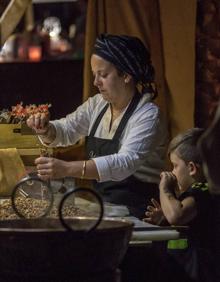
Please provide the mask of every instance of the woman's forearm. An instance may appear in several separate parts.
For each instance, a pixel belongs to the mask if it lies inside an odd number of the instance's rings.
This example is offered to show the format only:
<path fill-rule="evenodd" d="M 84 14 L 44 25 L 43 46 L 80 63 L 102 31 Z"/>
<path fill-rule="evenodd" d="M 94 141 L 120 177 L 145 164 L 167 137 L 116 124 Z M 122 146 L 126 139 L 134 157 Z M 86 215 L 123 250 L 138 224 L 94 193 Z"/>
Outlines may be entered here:
<path fill-rule="evenodd" d="M 94 179 L 99 180 L 99 175 L 94 161 L 92 160 L 75 161 L 71 161 L 71 162 L 49 157 L 45 157 L 43 156 L 36 159 L 35 162 L 37 169 L 38 174 L 39 176 L 42 180 L 55 179 L 60 179 L 66 177 L 71 177 L 85 179 Z"/>
<path fill-rule="evenodd" d="M 77 161 L 69 162 L 68 168 L 67 171 L 68 176 L 70 176 L 83 179 L 92 179 L 99 180 L 99 177 L 98 170 L 97 170 L 95 162 L 92 160 L 88 160 L 86 161 Z"/>

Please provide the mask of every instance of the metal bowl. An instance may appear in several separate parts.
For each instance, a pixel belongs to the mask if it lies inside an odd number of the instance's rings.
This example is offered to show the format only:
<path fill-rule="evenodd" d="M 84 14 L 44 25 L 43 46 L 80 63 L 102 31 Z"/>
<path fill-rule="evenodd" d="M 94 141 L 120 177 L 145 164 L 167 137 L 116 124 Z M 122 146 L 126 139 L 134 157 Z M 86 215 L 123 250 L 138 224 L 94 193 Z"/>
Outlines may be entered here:
<path fill-rule="evenodd" d="M 126 221 L 110 219 L 104 219 L 95 231 L 87 234 L 82 231 L 66 231 L 62 226 L 59 219 L 42 218 L 40 219 L 30 219 L 8 220 L 0 221 L 0 263 L 1 267 L 0 278 L 11 277 L 16 281 L 25 281 L 25 277 L 29 279 L 34 279 L 41 281 L 48 279 L 52 281 L 64 281 L 64 279 L 77 277 L 82 274 L 89 275 L 96 273 L 115 270 L 121 261 L 128 247 L 132 232 L 133 224 Z M 81 218 L 82 224 L 91 219 Z M 69 219 L 69 221 L 74 221 L 74 219 Z M 31 282 L 36 280 L 27 280 Z"/>

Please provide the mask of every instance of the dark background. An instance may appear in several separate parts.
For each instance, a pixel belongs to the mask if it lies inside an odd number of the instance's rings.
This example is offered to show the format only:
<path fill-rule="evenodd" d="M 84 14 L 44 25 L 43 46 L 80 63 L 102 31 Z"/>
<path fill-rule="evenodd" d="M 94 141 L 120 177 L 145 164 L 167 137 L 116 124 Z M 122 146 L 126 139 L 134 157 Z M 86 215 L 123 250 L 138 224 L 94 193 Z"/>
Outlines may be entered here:
<path fill-rule="evenodd" d="M 25 104 L 36 104 L 51 103 L 52 105 L 50 110 L 52 119 L 62 117 L 76 109 L 82 102 L 83 60 L 58 60 L 56 61 L 44 61 L 36 63 L 22 62 L 0 63 L 0 109 L 6 108 L 11 109 L 11 106 L 21 102 Z"/>

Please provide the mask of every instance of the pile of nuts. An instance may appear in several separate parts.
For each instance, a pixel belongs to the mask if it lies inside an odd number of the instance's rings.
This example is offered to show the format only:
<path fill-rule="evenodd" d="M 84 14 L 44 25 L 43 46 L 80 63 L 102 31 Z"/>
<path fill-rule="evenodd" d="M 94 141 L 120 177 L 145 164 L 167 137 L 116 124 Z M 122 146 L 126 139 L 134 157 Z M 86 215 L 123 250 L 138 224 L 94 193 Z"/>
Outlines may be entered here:
<path fill-rule="evenodd" d="M 1 200 L 0 218 L 0 220 L 11 219 L 17 219 L 18 217 L 14 212 L 11 204 L 11 200 L 9 199 L 5 199 L 7 200 Z"/>
<path fill-rule="evenodd" d="M 42 210 L 46 210 L 44 209 L 47 208 L 48 203 L 49 202 L 30 198 L 29 199 L 25 199 L 20 197 L 16 200 L 17 201 L 17 207 L 19 203 L 19 209 L 26 218 L 37 217 L 41 214 Z M 5 200 L 1 200 L 0 216 L 0 220 L 14 219 L 18 219 L 19 218 L 14 211 L 12 207 L 11 200 L 12 199 L 3 199 Z M 72 218 L 76 216 L 82 216 L 86 215 L 85 212 L 76 207 L 72 204 L 67 205 L 69 206 L 64 206 L 63 211 L 63 216 L 66 217 Z M 47 216 L 47 217 L 52 218 L 57 218 L 58 216 L 58 208 L 54 205 Z M 21 210 L 24 209 L 23 211 Z"/>

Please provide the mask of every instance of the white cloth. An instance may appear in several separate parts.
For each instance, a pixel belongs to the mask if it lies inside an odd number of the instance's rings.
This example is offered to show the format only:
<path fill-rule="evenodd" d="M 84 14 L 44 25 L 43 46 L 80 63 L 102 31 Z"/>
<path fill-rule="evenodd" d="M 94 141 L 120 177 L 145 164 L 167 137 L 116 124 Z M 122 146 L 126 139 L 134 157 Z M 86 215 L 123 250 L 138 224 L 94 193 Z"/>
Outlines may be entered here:
<path fill-rule="evenodd" d="M 133 174 L 139 179 L 145 182 L 159 183 L 159 175 L 165 164 L 165 157 L 167 138 L 167 131 L 164 120 L 161 116 L 159 109 L 156 105 L 148 101 L 148 95 L 143 95 L 137 107 L 128 121 L 120 140 L 120 145 L 119 152 L 114 154 L 93 158 L 96 164 L 101 182 L 112 180 L 113 181 L 120 181 Z M 97 94 L 78 107 L 76 111 L 59 120 L 51 121 L 56 129 L 56 139 L 50 145 L 51 147 L 56 146 L 66 146 L 74 144 L 81 138 L 89 135 L 90 131 L 100 112 L 105 107 L 106 103 L 101 94 Z M 108 109 L 100 122 L 94 137 L 111 139 L 126 109 L 115 121 L 109 133 L 110 113 Z"/>

